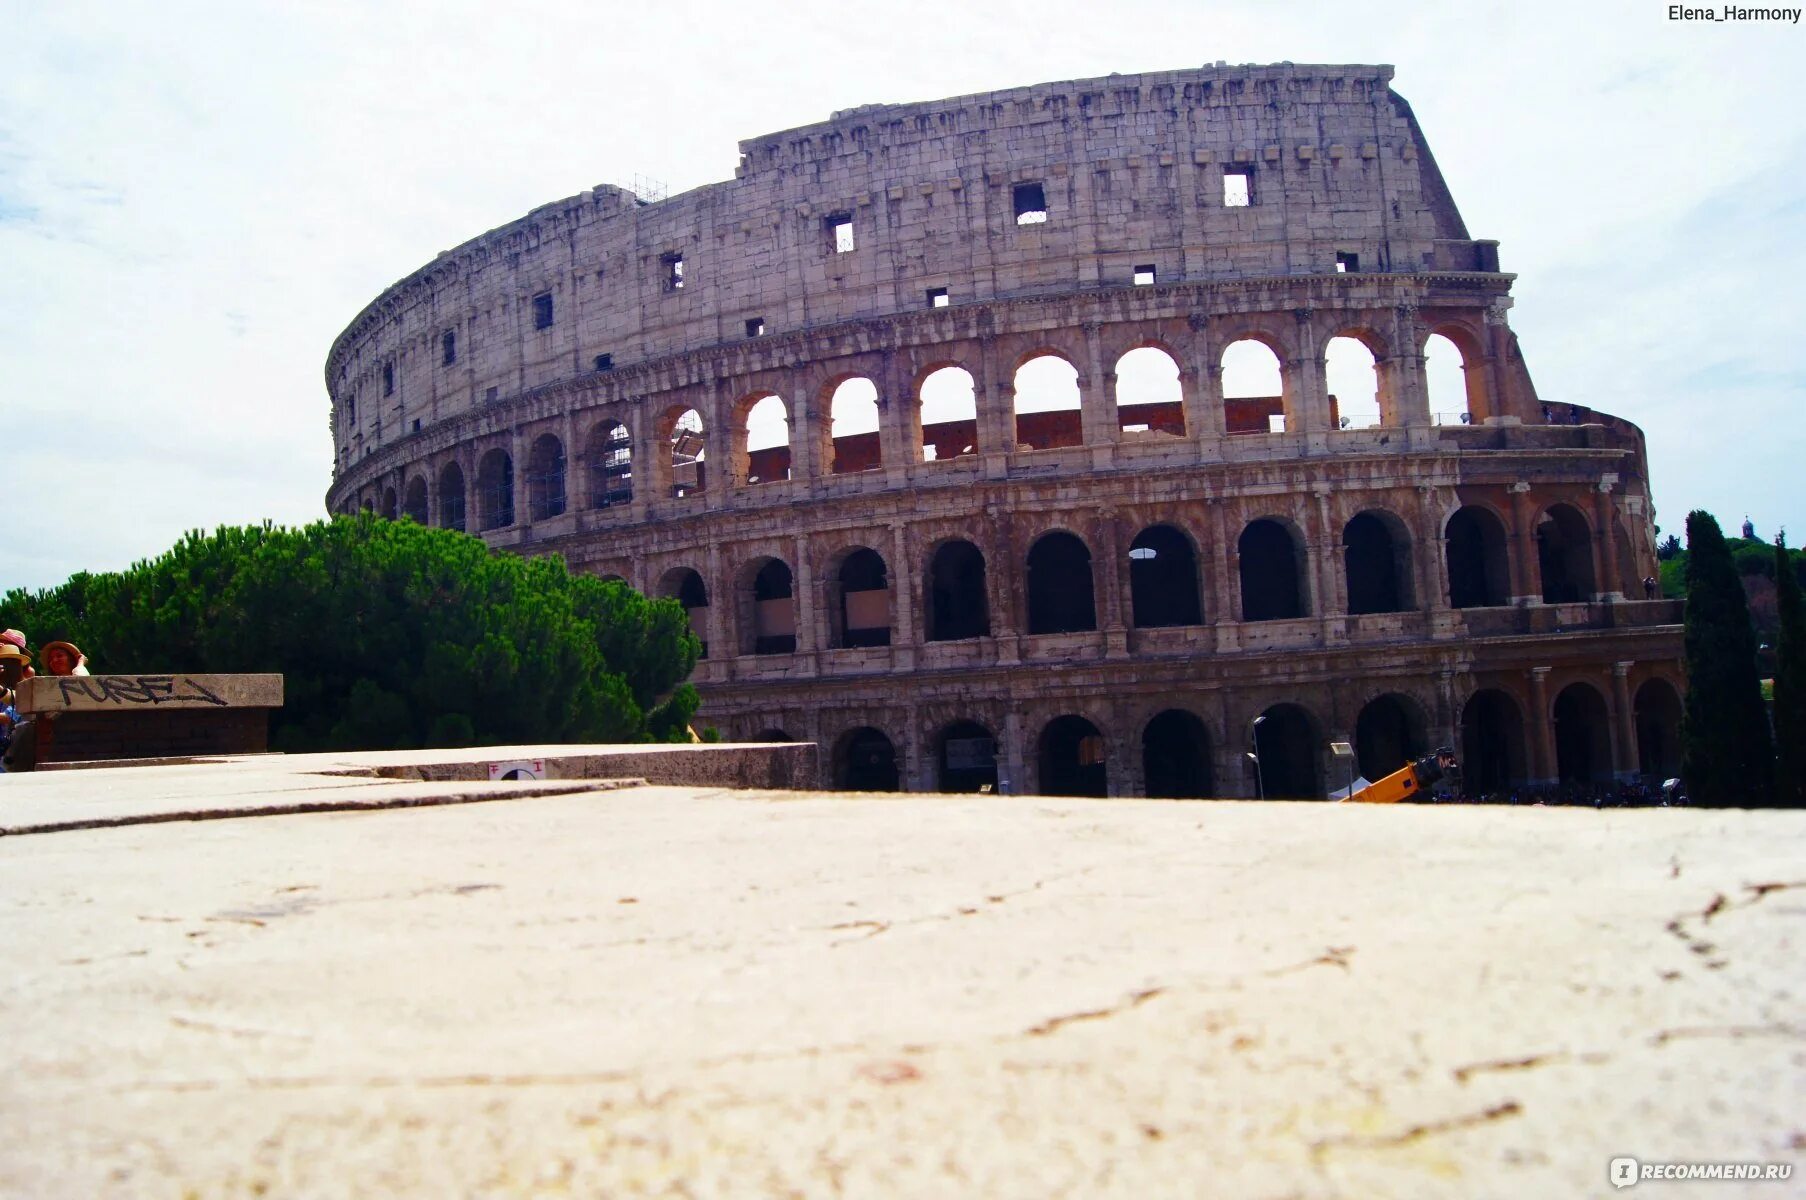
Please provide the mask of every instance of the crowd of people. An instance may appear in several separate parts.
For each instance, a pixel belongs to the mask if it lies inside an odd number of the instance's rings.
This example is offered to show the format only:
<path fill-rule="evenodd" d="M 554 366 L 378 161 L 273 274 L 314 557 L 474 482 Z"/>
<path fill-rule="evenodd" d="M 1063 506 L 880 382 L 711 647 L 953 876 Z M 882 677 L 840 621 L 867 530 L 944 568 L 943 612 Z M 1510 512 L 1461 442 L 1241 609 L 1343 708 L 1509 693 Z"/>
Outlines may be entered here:
<path fill-rule="evenodd" d="M 1626 807 L 1685 806 L 1687 802 L 1684 792 L 1675 782 L 1661 783 L 1640 779 L 1626 782 L 1574 782 L 1540 786 L 1519 785 L 1509 789 L 1476 794 L 1458 792 L 1447 799 L 1457 803 L 1594 807 L 1599 808 Z"/>
<path fill-rule="evenodd" d="M 35 677 L 34 661 L 41 663 L 47 676 L 85 676 L 89 674 L 86 656 L 78 647 L 68 641 L 52 641 L 41 646 L 34 657 L 25 633 L 16 629 L 0 630 L 0 773 L 10 770 L 28 769 L 35 757 L 35 722 L 29 718 L 21 719 L 15 707 L 15 691 L 25 680 Z"/>

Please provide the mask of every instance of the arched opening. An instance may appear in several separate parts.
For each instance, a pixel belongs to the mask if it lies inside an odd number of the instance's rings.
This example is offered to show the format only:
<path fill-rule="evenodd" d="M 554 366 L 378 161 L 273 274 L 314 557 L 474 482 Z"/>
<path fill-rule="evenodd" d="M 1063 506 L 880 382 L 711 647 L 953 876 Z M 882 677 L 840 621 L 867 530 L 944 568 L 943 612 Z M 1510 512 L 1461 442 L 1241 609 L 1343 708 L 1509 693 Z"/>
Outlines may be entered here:
<path fill-rule="evenodd" d="M 748 485 L 788 480 L 791 473 L 790 426 L 787 407 L 782 399 L 775 394 L 767 393 L 752 401 L 745 410 L 746 466 L 745 480 Z"/>
<path fill-rule="evenodd" d="M 880 422 L 877 387 L 870 379 L 855 377 L 844 381 L 835 388 L 829 400 L 831 460 L 831 472 L 837 474 L 861 472 L 881 468 L 882 460 L 879 426 Z"/>
<path fill-rule="evenodd" d="M 1574 683 L 1563 689 L 1557 696 L 1553 707 L 1557 776 L 1562 783 L 1609 781 L 1613 773 L 1611 757 L 1609 723 L 1603 697 L 1598 690 L 1586 684 Z"/>
<path fill-rule="evenodd" d="M 1489 509 L 1468 504 L 1460 508 L 1450 518 L 1445 530 L 1449 601 L 1452 608 L 1498 607 L 1510 604 L 1510 584 L 1506 533 L 1501 519 Z"/>
<path fill-rule="evenodd" d="M 991 629 L 989 618 L 984 557 L 977 547 L 968 541 L 958 540 L 945 543 L 936 549 L 930 561 L 926 579 L 927 597 L 926 611 L 927 641 L 942 641 L 989 636 Z"/>
<path fill-rule="evenodd" d="M 626 426 L 617 421 L 605 421 L 591 430 L 585 454 L 589 492 L 589 504 L 593 510 L 632 503 L 633 494 L 631 434 Z"/>
<path fill-rule="evenodd" d="M 1518 703 L 1507 693 L 1497 689 L 1481 689 L 1464 704 L 1461 720 L 1461 763 L 1463 790 L 1469 795 L 1480 796 L 1507 791 L 1527 779 L 1524 725 Z"/>
<path fill-rule="evenodd" d="M 898 792 L 900 782 L 895 749 L 890 739 L 881 731 L 871 727 L 861 727 L 847 732 L 836 741 L 832 763 L 832 773 L 835 789 L 847 791 L 872 792 Z"/>
<path fill-rule="evenodd" d="M 753 740 L 758 743 L 793 743 L 796 739 L 780 728 L 770 727 L 761 731 Z"/>
<path fill-rule="evenodd" d="M 415 523 L 423 526 L 428 523 L 428 503 L 427 484 L 424 477 L 416 475 L 409 479 L 406 485 L 402 509 L 403 515 Z"/>
<path fill-rule="evenodd" d="M 1129 551 L 1133 625 L 1139 629 L 1202 624 L 1202 618 L 1196 562 L 1189 540 L 1174 527 L 1162 524 L 1145 528 L 1135 537 Z"/>
<path fill-rule="evenodd" d="M 672 494 L 677 498 L 704 491 L 706 484 L 706 448 L 704 424 L 700 413 L 694 409 L 687 409 L 677 416 L 671 428 L 669 454 Z"/>
<path fill-rule="evenodd" d="M 563 514 L 566 508 L 565 475 L 565 453 L 562 441 L 553 434 L 543 434 L 534 441 L 530 450 L 527 479 L 530 515 L 533 521 L 546 520 Z"/>
<path fill-rule="evenodd" d="M 1296 619 L 1307 615 L 1308 609 L 1304 588 L 1304 567 L 1302 543 L 1285 524 L 1269 517 L 1249 522 L 1238 540 L 1238 549 L 1243 621 Z"/>
<path fill-rule="evenodd" d="M 1225 407 L 1225 431 L 1229 434 L 1283 432 L 1288 428 L 1284 378 L 1279 357 L 1271 347 L 1258 339 L 1246 338 L 1229 343 L 1220 360 L 1222 389 Z"/>
<path fill-rule="evenodd" d="M 1468 354 L 1462 345 L 1468 340 L 1463 334 L 1460 342 L 1440 331 L 1427 337 L 1424 347 L 1424 365 L 1425 383 L 1433 422 L 1439 424 L 1471 424 L 1480 421 L 1484 412 L 1484 362 L 1478 353 Z"/>
<path fill-rule="evenodd" d="M 836 574 L 836 581 L 839 601 L 835 615 L 836 646 L 848 648 L 886 646 L 891 643 L 890 591 L 885 561 L 875 550 L 860 548 L 847 555 Z"/>
<path fill-rule="evenodd" d="M 1359 338 L 1343 335 L 1331 338 L 1325 345 L 1324 359 L 1325 381 L 1329 396 L 1332 424 L 1340 429 L 1364 429 L 1397 422 L 1386 420 L 1383 411 L 1379 373 L 1373 350 Z"/>
<path fill-rule="evenodd" d="M 677 600 L 685 610 L 690 630 L 702 645 L 701 657 L 708 657 L 707 623 L 709 612 L 709 601 L 706 586 L 700 574 L 692 568 L 675 568 L 666 572 L 659 585 L 659 595 L 664 598 Z"/>
<path fill-rule="evenodd" d="M 511 456 L 504 450 L 492 449 L 483 456 L 479 463 L 477 482 L 479 527 L 483 532 L 514 525 L 514 471 Z"/>
<path fill-rule="evenodd" d="M 1056 718 L 1044 727 L 1038 742 L 1038 792 L 1047 796 L 1080 796 L 1103 797 L 1108 794 L 1104 738 L 1095 725 L 1081 716 L 1066 715 Z"/>
<path fill-rule="evenodd" d="M 1578 603 L 1593 599 L 1594 585 L 1591 531 L 1585 518 L 1577 509 L 1565 504 L 1555 504 L 1546 510 L 1535 528 L 1544 604 Z"/>
<path fill-rule="evenodd" d="M 441 527 L 462 532 L 466 531 L 466 492 L 464 474 L 459 464 L 453 462 L 445 465 L 440 474 L 439 495 L 440 523 Z"/>
<path fill-rule="evenodd" d="M 1083 443 L 1080 391 L 1075 366 L 1057 355 L 1046 353 L 1030 359 L 1017 368 L 1014 378 L 1014 406 L 1017 449 L 1040 450 L 1077 446 Z"/>
<path fill-rule="evenodd" d="M 748 651 L 757 655 L 793 653 L 796 648 L 796 626 L 792 574 L 786 563 L 776 559 L 761 559 L 753 574 L 750 588 L 753 609 L 748 627 L 752 635 Z"/>
<path fill-rule="evenodd" d="M 937 790 L 943 793 L 975 793 L 996 790 L 998 785 L 997 750 L 995 739 L 990 730 L 975 722 L 961 720 L 948 725 L 939 734 L 937 740 Z"/>
<path fill-rule="evenodd" d="M 384 519 L 395 520 L 398 516 L 398 500 L 396 491 L 392 486 L 383 490 L 380 503 L 380 514 Z"/>
<path fill-rule="evenodd" d="M 1417 706 L 1405 698 L 1394 694 L 1378 696 L 1366 704 L 1357 716 L 1355 735 L 1356 763 L 1361 776 L 1370 781 L 1378 781 L 1428 752 L 1424 718 Z"/>
<path fill-rule="evenodd" d="M 1254 732 L 1258 791 L 1267 799 L 1321 799 L 1324 795 L 1318 741 L 1310 715 L 1298 705 L 1286 703 L 1271 706 L 1255 721 Z"/>
<path fill-rule="evenodd" d="M 1211 796 L 1214 790 L 1210 754 L 1210 739 L 1204 723 L 1193 713 L 1178 709 L 1168 709 L 1154 716 L 1143 730 L 1142 747 L 1145 793 L 1148 798 L 1203 798 Z"/>
<path fill-rule="evenodd" d="M 1636 692 L 1633 707 L 1638 747 L 1639 774 L 1661 781 L 1679 776 L 1681 760 L 1680 728 L 1682 712 L 1682 703 L 1673 685 L 1662 679 L 1649 679 Z"/>
<path fill-rule="evenodd" d="M 1412 600 L 1411 561 L 1407 534 L 1402 521 L 1392 514 L 1369 511 L 1357 515 L 1348 522 L 1343 531 L 1343 540 L 1349 614 L 1402 612 L 1410 609 Z"/>
<path fill-rule="evenodd" d="M 944 366 L 930 373 L 922 382 L 919 389 L 921 444 L 923 461 L 941 461 L 977 453 L 979 443 L 974 380 L 968 371 L 956 366 Z"/>
<path fill-rule="evenodd" d="M 1028 552 L 1026 585 L 1028 633 L 1037 634 L 1091 631 L 1096 629 L 1090 554 L 1082 540 L 1070 533 L 1055 530 L 1037 539 Z"/>
<path fill-rule="evenodd" d="M 1178 364 L 1165 350 L 1151 345 L 1128 350 L 1115 364 L 1115 393 L 1119 431 L 1126 434 L 1153 433 L 1181 436 L 1185 434 L 1183 395 Z"/>

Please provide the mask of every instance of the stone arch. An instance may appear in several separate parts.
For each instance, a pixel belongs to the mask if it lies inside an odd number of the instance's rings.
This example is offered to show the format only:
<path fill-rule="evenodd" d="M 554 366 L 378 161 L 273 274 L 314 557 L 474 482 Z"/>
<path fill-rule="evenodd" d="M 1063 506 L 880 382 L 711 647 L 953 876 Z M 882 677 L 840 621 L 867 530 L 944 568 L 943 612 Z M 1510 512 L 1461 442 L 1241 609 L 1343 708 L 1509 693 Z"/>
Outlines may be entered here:
<path fill-rule="evenodd" d="M 1323 350 L 1323 371 L 1333 427 L 1353 429 L 1401 425 L 1382 365 L 1386 352 L 1384 341 L 1370 330 L 1356 327 L 1339 331 L 1326 340 Z"/>
<path fill-rule="evenodd" d="M 392 486 L 385 489 L 381 492 L 379 514 L 386 519 L 391 520 L 397 519 L 399 514 L 399 507 L 396 489 Z"/>
<path fill-rule="evenodd" d="M 1094 631 L 1097 627 L 1092 574 L 1092 557 L 1083 539 L 1065 530 L 1054 530 L 1043 534 L 1030 546 L 1026 559 L 1027 633 L 1044 634 Z"/>
<path fill-rule="evenodd" d="M 478 505 L 479 530 L 487 531 L 509 527 L 515 523 L 514 502 L 514 466 L 511 455 L 502 448 L 491 448 L 479 461 L 476 486 Z"/>
<path fill-rule="evenodd" d="M 1556 696 L 1552 707 L 1557 777 L 1562 783 L 1609 781 L 1613 774 L 1610 725 L 1604 698 L 1598 689 L 1587 683 L 1576 682 L 1568 685 Z"/>
<path fill-rule="evenodd" d="M 566 508 L 566 468 L 565 449 L 561 440 L 555 434 L 545 433 L 535 439 L 530 448 L 526 476 L 530 521 L 544 521 L 563 514 Z"/>
<path fill-rule="evenodd" d="M 1197 558 L 1190 539 L 1174 525 L 1161 523 L 1143 528 L 1133 540 L 1128 552 L 1131 593 L 1132 624 L 1138 629 L 1203 624 Z"/>
<path fill-rule="evenodd" d="M 406 481 L 402 506 L 402 514 L 415 523 L 423 526 L 427 524 L 429 519 L 428 490 L 427 481 L 423 475 L 414 474 Z"/>
<path fill-rule="evenodd" d="M 1224 407 L 1224 427 L 1227 434 L 1253 434 L 1274 432 L 1276 425 L 1293 432 L 1303 427 L 1299 414 L 1295 411 L 1291 374 L 1287 365 L 1289 350 L 1283 339 L 1263 329 L 1253 328 L 1236 333 L 1223 347 L 1218 358 Z"/>
<path fill-rule="evenodd" d="M 862 792 L 895 792 L 900 790 L 900 776 L 895 745 L 887 734 L 873 726 L 860 726 L 843 732 L 835 741 L 831 756 L 831 774 L 835 790 Z"/>
<path fill-rule="evenodd" d="M 959 720 L 950 723 L 938 731 L 934 740 L 937 790 L 943 793 L 973 793 L 997 790 L 999 780 L 996 737 L 989 728 L 973 720 Z"/>
<path fill-rule="evenodd" d="M 1466 504 L 1457 509 L 1449 518 L 1445 526 L 1447 583 L 1449 603 L 1452 608 L 1499 607 L 1511 603 L 1511 582 L 1507 533 L 1504 521 L 1489 506 Z"/>
<path fill-rule="evenodd" d="M 1634 725 L 1637 738 L 1638 768 L 1640 774 L 1662 781 L 1679 776 L 1681 765 L 1680 727 L 1683 708 L 1678 691 L 1667 679 L 1656 677 L 1647 680 L 1637 689 L 1633 703 Z"/>
<path fill-rule="evenodd" d="M 1267 707 L 1255 721 L 1251 738 L 1256 756 L 1257 786 L 1260 795 L 1267 799 L 1322 799 L 1325 794 L 1322 766 L 1322 745 L 1317 722 L 1307 709 L 1296 703 L 1284 702 Z"/>
<path fill-rule="evenodd" d="M 766 727 L 753 737 L 753 741 L 759 743 L 791 743 L 797 740 L 780 727 Z"/>
<path fill-rule="evenodd" d="M 1463 792 L 1480 797 L 1509 790 L 1527 780 L 1527 749 L 1522 708 L 1510 693 L 1498 688 L 1481 688 L 1469 697 L 1462 709 L 1460 758 Z"/>
<path fill-rule="evenodd" d="M 592 427 L 586 443 L 584 461 L 588 487 L 588 504 L 591 509 L 600 509 L 631 503 L 633 495 L 632 446 L 630 430 L 619 420 L 605 419 Z"/>
<path fill-rule="evenodd" d="M 1296 619 L 1309 615 L 1308 578 L 1304 538 L 1290 521 L 1272 517 L 1264 517 L 1248 522 L 1238 539 L 1238 559 L 1243 621 Z"/>
<path fill-rule="evenodd" d="M 1395 514 L 1385 510 L 1369 509 L 1356 514 L 1344 527 L 1342 538 L 1349 613 L 1353 615 L 1409 611 L 1413 606 L 1413 576 L 1409 533 L 1404 521 Z"/>
<path fill-rule="evenodd" d="M 1553 604 L 1591 601 L 1595 593 L 1592 532 L 1588 520 L 1580 510 L 1567 503 L 1554 503 L 1545 508 L 1535 524 L 1535 530 L 1543 603 Z"/>
<path fill-rule="evenodd" d="M 1043 727 L 1037 739 L 1037 793 L 1049 796 L 1082 796 L 1103 797 L 1108 795 L 1108 783 L 1105 739 L 1099 728 L 1083 716 L 1068 714 L 1053 718 Z"/>
<path fill-rule="evenodd" d="M 441 527 L 462 532 L 466 531 L 466 487 L 463 469 L 457 461 L 446 462 L 440 471 L 438 495 L 439 505 L 439 523 Z"/>
<path fill-rule="evenodd" d="M 696 408 L 679 406 L 667 410 L 660 424 L 661 438 L 667 445 L 664 465 L 669 474 L 671 494 L 675 499 L 705 492 L 707 480 L 707 433 L 704 418 Z"/>
<path fill-rule="evenodd" d="M 850 549 L 829 565 L 831 645 L 837 648 L 889 646 L 892 640 L 892 616 L 890 582 L 887 565 L 881 553 L 868 547 L 861 546 Z"/>
<path fill-rule="evenodd" d="M 674 567 L 664 572 L 656 591 L 661 598 L 676 599 L 685 610 L 690 630 L 702 645 L 701 657 L 708 657 L 708 629 L 709 599 L 706 585 L 700 573 L 690 567 Z"/>
<path fill-rule="evenodd" d="M 734 418 L 733 431 L 740 466 L 739 479 L 749 485 L 789 480 L 792 469 L 792 434 L 789 407 L 776 391 L 764 390 L 750 393 L 738 400 L 733 407 Z"/>
<path fill-rule="evenodd" d="M 1376 782 L 1429 752 L 1427 716 L 1414 698 L 1400 693 L 1388 692 L 1374 697 L 1363 706 L 1357 716 L 1354 737 L 1357 767 L 1362 777 Z"/>
<path fill-rule="evenodd" d="M 942 461 L 977 453 L 980 443 L 976 403 L 976 386 L 970 372 L 959 363 L 939 363 L 926 370 L 916 381 L 916 413 L 923 461 Z"/>
<path fill-rule="evenodd" d="M 1149 340 L 1127 350 L 1118 358 L 1113 368 L 1116 417 L 1119 432 L 1130 434 L 1149 432 L 1183 437 L 1186 431 L 1181 370 L 1178 357 L 1162 344 Z"/>
<path fill-rule="evenodd" d="M 793 577 L 789 565 L 777 557 L 765 556 L 754 559 L 744 566 L 740 574 L 742 653 L 760 655 L 793 653 L 797 647 L 797 627 Z"/>
<path fill-rule="evenodd" d="M 1188 709 L 1168 708 L 1154 715 L 1143 727 L 1141 739 L 1144 791 L 1148 798 L 1207 798 L 1215 793 L 1208 727 L 1202 719 Z"/>
<path fill-rule="evenodd" d="M 855 473 L 882 468 L 881 423 L 881 406 L 878 388 L 874 381 L 862 375 L 847 375 L 839 378 L 823 388 L 821 410 L 827 413 L 827 458 L 831 474 Z"/>
<path fill-rule="evenodd" d="M 1457 322 L 1443 322 L 1432 325 L 1426 333 L 1420 351 L 1424 361 L 1424 383 L 1434 421 L 1446 424 L 1479 424 L 1493 412 L 1488 392 L 1486 355 L 1482 336 L 1467 325 Z"/>
<path fill-rule="evenodd" d="M 949 539 L 933 548 L 924 578 L 926 641 L 942 641 L 991 636 L 991 625 L 988 610 L 985 557 L 976 545 L 963 539 Z"/>
<path fill-rule="evenodd" d="M 1083 445 L 1082 400 L 1077 368 L 1065 355 L 1058 351 L 1042 349 L 1021 358 L 1012 378 L 1016 445 L 1018 449 L 1041 450 Z"/>

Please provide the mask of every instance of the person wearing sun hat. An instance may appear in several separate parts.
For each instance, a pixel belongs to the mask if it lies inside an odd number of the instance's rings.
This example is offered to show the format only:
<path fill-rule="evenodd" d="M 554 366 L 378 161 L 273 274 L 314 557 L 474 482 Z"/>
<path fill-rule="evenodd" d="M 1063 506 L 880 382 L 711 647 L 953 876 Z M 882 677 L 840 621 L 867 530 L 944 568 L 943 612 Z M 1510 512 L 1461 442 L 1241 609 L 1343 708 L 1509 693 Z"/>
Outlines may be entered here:
<path fill-rule="evenodd" d="M 65 641 L 53 641 L 40 648 L 38 660 L 50 676 L 86 676 L 90 674 L 86 664 L 86 657 L 75 644 Z"/>
<path fill-rule="evenodd" d="M 0 685 L 15 690 L 21 681 L 34 675 L 31 667 L 32 657 L 19 645 L 9 639 L 0 638 Z"/>

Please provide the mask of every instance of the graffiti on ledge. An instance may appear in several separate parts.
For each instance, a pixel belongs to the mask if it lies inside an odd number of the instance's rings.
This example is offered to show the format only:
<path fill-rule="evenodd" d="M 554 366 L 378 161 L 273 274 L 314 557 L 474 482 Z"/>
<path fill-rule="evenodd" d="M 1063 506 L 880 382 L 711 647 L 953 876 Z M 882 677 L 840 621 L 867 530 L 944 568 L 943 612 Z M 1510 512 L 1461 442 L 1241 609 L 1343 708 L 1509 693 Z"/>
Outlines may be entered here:
<path fill-rule="evenodd" d="M 225 707 L 230 703 L 191 678 L 171 676 L 68 676 L 54 678 L 60 689 L 63 704 L 68 707 L 72 697 L 83 697 L 98 704 L 135 705 L 159 705 L 169 703 L 197 703 Z"/>

